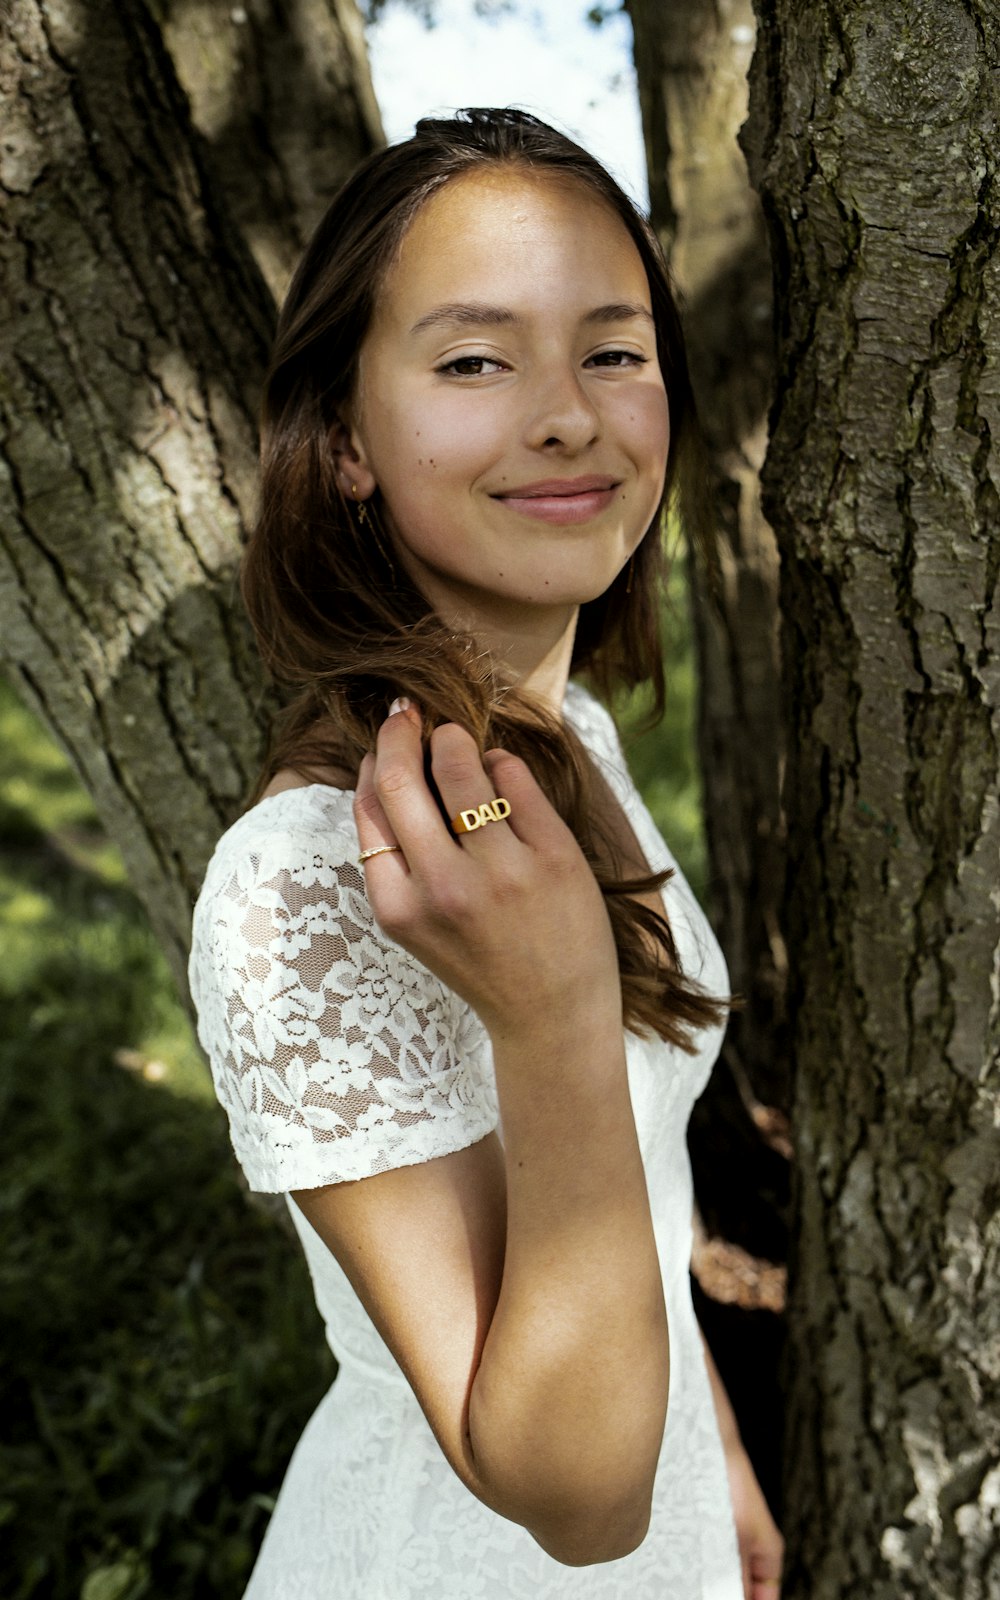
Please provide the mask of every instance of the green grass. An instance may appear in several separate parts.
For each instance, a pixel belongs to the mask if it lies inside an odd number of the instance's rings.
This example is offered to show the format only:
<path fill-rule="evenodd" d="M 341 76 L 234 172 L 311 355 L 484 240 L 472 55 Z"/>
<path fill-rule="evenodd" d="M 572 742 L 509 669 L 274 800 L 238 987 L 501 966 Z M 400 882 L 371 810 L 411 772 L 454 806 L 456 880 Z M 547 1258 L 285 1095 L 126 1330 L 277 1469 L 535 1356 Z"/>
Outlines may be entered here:
<path fill-rule="evenodd" d="M 334 1372 L 297 1243 L 248 1203 L 239 1187 L 225 1124 L 164 963 L 120 864 L 66 761 L 5 684 L 0 683 L 0 1008 L 0 1302 L 3 1306 L 0 1455 L 0 1592 L 8 1600 L 224 1599 L 241 1595 L 291 1448 Z"/>
<path fill-rule="evenodd" d="M 66 759 L 0 679 L 0 1009 L 0 1304 L 3 1308 L 0 1395 L 0 1593 L 8 1600 L 227 1600 L 241 1596 L 291 1449 L 334 1372 L 297 1244 L 247 1201 L 238 1183 L 224 1118 L 167 969 L 120 862 Z M 705 872 L 689 724 L 692 683 L 682 577 L 676 570 L 666 630 L 669 712 L 661 727 L 632 744 L 629 735 L 643 709 L 635 697 L 620 711 L 630 760 L 661 829 L 698 892 Z"/>

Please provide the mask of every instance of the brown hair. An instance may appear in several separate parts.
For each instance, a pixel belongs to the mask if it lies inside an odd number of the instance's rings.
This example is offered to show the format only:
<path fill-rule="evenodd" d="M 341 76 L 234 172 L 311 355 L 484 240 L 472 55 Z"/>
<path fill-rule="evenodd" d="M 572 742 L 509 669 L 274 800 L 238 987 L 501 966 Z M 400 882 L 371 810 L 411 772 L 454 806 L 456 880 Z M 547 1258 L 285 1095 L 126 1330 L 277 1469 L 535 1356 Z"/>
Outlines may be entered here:
<path fill-rule="evenodd" d="M 730 1001 L 710 997 L 684 977 L 668 920 L 629 897 L 662 886 L 671 872 L 629 879 L 599 818 L 597 778 L 578 737 L 537 701 L 501 676 L 474 640 L 447 628 L 397 562 L 378 523 L 379 492 L 368 499 L 369 525 L 361 526 L 340 491 L 329 434 L 355 387 L 359 355 L 380 285 L 415 214 L 433 193 L 455 176 L 491 164 L 517 163 L 582 182 L 620 218 L 636 245 L 646 270 L 672 420 L 663 505 L 683 493 L 695 433 L 693 406 L 681 331 L 665 265 L 653 231 L 606 171 L 583 149 L 533 116 L 519 111 L 471 109 L 447 120 L 421 120 L 412 139 L 371 155 L 339 191 L 313 235 L 284 301 L 263 394 L 261 509 L 242 562 L 241 591 L 263 660 L 288 697 L 273 726 L 268 756 L 248 804 L 254 805 L 276 771 L 289 765 L 306 778 L 328 764 L 356 771 L 397 693 L 407 692 L 422 709 L 427 729 L 448 720 L 468 728 L 483 750 L 499 745 L 525 758 L 549 799 L 577 837 L 605 896 L 618 950 L 625 1022 L 694 1052 L 690 1032 L 721 1020 Z M 657 720 L 665 697 L 658 624 L 663 571 L 661 507 L 632 558 L 605 593 L 580 609 L 571 671 L 585 671 L 606 698 L 617 685 L 651 684 Z"/>

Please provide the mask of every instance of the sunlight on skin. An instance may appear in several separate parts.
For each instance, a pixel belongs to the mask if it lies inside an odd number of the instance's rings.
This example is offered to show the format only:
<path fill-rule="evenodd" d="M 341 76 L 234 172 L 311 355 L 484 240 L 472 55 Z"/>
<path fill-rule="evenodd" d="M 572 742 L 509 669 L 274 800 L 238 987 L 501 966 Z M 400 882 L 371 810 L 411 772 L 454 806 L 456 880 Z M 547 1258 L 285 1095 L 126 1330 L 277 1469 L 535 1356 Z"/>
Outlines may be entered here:
<path fill-rule="evenodd" d="M 360 498 L 381 489 L 397 555 L 442 616 L 480 638 L 523 684 L 559 706 L 565 686 L 579 605 L 605 592 L 648 528 L 662 496 L 670 421 L 642 260 L 625 227 L 603 203 L 578 184 L 516 169 L 473 173 L 453 180 L 424 205 L 408 232 L 379 298 L 379 310 L 363 346 L 358 391 L 345 418 L 351 437 L 341 443 L 341 471 L 346 491 L 356 482 Z M 554 499 L 538 488 L 554 481 L 560 486 Z"/>

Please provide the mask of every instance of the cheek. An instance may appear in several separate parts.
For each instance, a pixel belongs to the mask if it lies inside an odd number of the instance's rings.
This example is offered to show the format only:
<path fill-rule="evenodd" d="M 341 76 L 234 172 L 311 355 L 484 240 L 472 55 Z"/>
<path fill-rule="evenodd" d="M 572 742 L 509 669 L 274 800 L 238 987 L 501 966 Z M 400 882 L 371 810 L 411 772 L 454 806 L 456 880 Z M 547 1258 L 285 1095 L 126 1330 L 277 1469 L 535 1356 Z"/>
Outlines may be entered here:
<path fill-rule="evenodd" d="M 668 400 L 661 387 L 639 387 L 628 397 L 620 420 L 626 429 L 631 454 L 643 472 L 661 478 L 665 472 L 670 439 L 670 423 Z"/>
<path fill-rule="evenodd" d="M 417 395 L 406 406 L 389 405 L 378 408 L 379 426 L 371 454 L 373 469 L 387 496 L 419 497 L 426 489 L 469 486 L 496 461 L 503 425 L 496 406 L 480 393 L 472 404 L 470 396 L 453 389 L 442 393 Z"/>

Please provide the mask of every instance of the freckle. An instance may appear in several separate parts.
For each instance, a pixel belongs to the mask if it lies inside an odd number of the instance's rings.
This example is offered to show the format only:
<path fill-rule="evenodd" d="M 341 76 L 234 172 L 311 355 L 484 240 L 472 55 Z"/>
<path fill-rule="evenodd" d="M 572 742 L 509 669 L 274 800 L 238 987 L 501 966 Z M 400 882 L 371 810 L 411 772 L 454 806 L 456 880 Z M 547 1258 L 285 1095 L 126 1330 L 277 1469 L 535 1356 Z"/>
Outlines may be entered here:
<path fill-rule="evenodd" d="M 423 464 L 423 460 L 422 458 L 418 458 L 418 466 L 422 466 Z"/>

